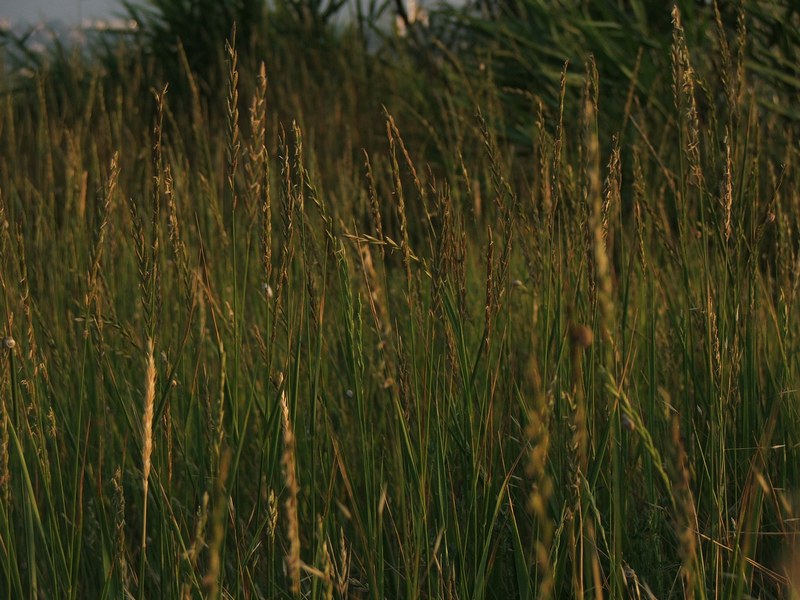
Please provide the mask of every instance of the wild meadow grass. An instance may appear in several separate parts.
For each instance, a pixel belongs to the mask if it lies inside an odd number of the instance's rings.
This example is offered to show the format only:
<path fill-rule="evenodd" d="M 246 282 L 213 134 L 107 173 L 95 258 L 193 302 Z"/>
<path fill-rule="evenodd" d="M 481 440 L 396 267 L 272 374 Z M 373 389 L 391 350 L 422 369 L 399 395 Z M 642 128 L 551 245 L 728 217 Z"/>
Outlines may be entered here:
<path fill-rule="evenodd" d="M 113 85 L 83 62 L 55 78 L 42 71 L 27 90 L 4 95 L 0 120 L 0 361 L 0 596 L 18 598 L 795 598 L 798 593 L 800 319 L 800 190 L 796 125 L 760 104 L 745 61 L 746 20 L 734 32 L 716 31 L 719 66 L 688 45 L 678 9 L 672 13 L 671 90 L 662 114 L 631 86 L 623 106 L 604 107 L 603 63 L 564 64 L 553 105 L 531 96 L 527 148 L 502 135 L 503 106 L 490 69 L 460 83 L 469 94 L 441 85 L 436 123 L 417 111 L 420 98 L 398 97 L 399 77 L 362 54 L 329 57 L 340 70 L 282 72 L 241 64 L 233 42 L 225 50 L 225 93 L 207 96 L 189 69 L 180 81 L 160 82 L 142 61 Z"/>

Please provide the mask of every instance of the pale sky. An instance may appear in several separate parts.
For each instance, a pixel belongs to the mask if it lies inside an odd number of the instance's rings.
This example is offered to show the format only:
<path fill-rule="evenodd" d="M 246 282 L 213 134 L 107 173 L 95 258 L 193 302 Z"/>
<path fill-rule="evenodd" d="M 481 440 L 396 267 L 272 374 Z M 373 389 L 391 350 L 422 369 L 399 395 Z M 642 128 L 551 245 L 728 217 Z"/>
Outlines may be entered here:
<path fill-rule="evenodd" d="M 123 8 L 119 0 L 0 0 L 0 20 L 7 20 L 13 23 L 24 22 L 35 23 L 42 19 L 47 20 L 55 19 L 63 21 L 68 24 L 77 24 L 83 19 L 109 18 L 123 13 Z"/>

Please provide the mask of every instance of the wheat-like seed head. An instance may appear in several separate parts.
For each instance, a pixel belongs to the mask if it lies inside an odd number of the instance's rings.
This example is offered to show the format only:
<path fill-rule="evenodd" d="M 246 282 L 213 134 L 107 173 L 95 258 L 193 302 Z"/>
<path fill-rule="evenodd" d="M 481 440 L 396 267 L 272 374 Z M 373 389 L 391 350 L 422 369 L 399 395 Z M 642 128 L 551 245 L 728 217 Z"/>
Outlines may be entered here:
<path fill-rule="evenodd" d="M 147 491 L 148 483 L 151 467 L 151 459 L 153 446 L 152 427 L 154 412 L 156 373 L 154 358 L 153 340 L 150 338 L 147 344 L 147 362 L 145 380 L 145 397 L 143 421 L 143 477 L 145 492 Z"/>

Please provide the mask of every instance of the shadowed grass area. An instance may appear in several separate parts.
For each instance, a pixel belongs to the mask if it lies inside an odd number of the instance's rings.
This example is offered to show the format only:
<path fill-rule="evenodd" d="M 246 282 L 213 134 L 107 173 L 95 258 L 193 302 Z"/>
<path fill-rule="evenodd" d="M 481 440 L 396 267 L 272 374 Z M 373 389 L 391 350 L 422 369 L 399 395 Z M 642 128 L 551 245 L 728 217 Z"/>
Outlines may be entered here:
<path fill-rule="evenodd" d="M 414 598 L 717 597 L 793 598 L 797 594 L 798 374 L 800 254 L 796 120 L 762 99 L 764 70 L 752 69 L 745 49 L 759 4 L 747 4 L 730 28 L 713 12 L 707 32 L 714 51 L 692 46 L 677 8 L 659 61 L 665 94 L 648 101 L 632 71 L 605 83 L 608 56 L 559 62 L 552 89 L 527 94 L 529 113 L 514 104 L 494 76 L 512 63 L 478 53 L 456 60 L 441 38 L 396 40 L 369 52 L 358 27 L 331 33 L 331 45 L 300 53 L 296 36 L 279 53 L 239 57 L 235 39 L 224 50 L 224 90 L 205 90 L 178 46 L 179 78 L 166 84 L 158 63 L 132 49 L 115 57 L 120 76 L 76 56 L 3 97 L 0 121 L 0 314 L 4 339 L 0 353 L 0 586 L 10 597 Z M 774 105 L 789 107 L 780 80 L 770 91 Z M 509 135 L 511 123 L 526 123 L 525 136 Z"/>

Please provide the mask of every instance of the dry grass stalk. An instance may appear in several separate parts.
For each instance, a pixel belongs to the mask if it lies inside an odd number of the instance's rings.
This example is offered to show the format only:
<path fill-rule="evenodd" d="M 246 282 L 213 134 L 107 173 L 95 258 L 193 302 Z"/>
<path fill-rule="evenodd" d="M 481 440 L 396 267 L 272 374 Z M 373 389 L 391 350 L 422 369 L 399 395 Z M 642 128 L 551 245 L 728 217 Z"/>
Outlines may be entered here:
<path fill-rule="evenodd" d="M 722 205 L 724 216 L 724 225 L 723 225 L 726 242 L 730 240 L 732 233 L 732 217 L 733 195 L 733 170 L 731 154 L 731 131 L 729 127 L 726 127 L 724 142 L 726 156 L 724 177 L 722 185 Z"/>
<path fill-rule="evenodd" d="M 54 168 L 53 153 L 55 145 L 47 140 L 41 140 L 39 147 L 44 162 L 43 167 L 43 173 L 40 174 L 44 196 L 49 197 L 54 192 L 55 172 Z M 45 87 L 45 77 L 37 77 L 36 82 L 36 88 L 42 135 L 47 135 L 49 131 L 57 126 L 58 119 L 51 120 L 48 107 L 47 94 Z"/>
<path fill-rule="evenodd" d="M 286 486 L 288 493 L 285 503 L 287 538 L 289 542 L 289 546 L 285 559 L 286 568 L 290 581 L 291 592 L 295 595 L 300 595 L 300 573 L 301 569 L 298 506 L 299 485 L 297 480 L 295 446 L 295 441 L 286 394 L 282 389 L 280 400 L 282 415 L 284 450 L 281 461 Z"/>
<path fill-rule="evenodd" d="M 634 161 L 633 174 L 634 212 L 637 238 L 637 251 L 643 272 L 647 270 L 647 265 L 644 236 L 644 232 L 645 226 L 642 205 L 646 203 L 645 186 L 640 157 L 638 151 L 634 151 L 633 157 Z"/>
<path fill-rule="evenodd" d="M 570 519 L 576 519 L 569 530 L 570 548 L 573 575 L 572 580 L 574 596 L 582 598 L 586 587 L 584 567 L 584 554 L 588 555 L 592 566 L 596 589 L 599 594 L 602 586 L 598 576 L 598 560 L 596 548 L 595 529 L 591 512 L 584 504 L 583 484 L 589 467 L 589 440 L 587 422 L 587 404 L 583 381 L 583 353 L 593 343 L 594 335 L 588 326 L 572 324 L 569 332 L 571 348 L 572 378 L 572 412 L 570 426 L 572 437 L 570 444 L 570 501 L 572 505 Z"/>
<path fill-rule="evenodd" d="M 143 509 L 141 547 L 141 566 L 139 576 L 139 597 L 143 598 L 144 594 L 147 542 L 147 517 L 149 482 L 152 463 L 151 463 L 153 447 L 153 424 L 156 387 L 156 373 L 154 357 L 154 345 L 153 339 L 148 337 L 145 380 L 144 409 L 142 425 L 143 433 L 142 453 L 143 491 Z"/>
<path fill-rule="evenodd" d="M 736 94 L 731 77 L 734 75 L 733 70 L 733 61 L 731 52 L 718 4 L 716 0 L 713 3 L 714 20 L 716 28 L 716 36 L 719 46 L 719 53 L 721 60 L 720 79 L 729 105 L 729 109 L 732 115 L 735 109 L 736 103 Z"/>
<path fill-rule="evenodd" d="M 105 186 L 100 225 L 98 229 L 95 243 L 92 250 L 91 260 L 91 264 L 88 276 L 88 289 L 86 299 L 86 307 L 90 306 L 96 298 L 99 286 L 98 279 L 104 247 L 105 239 L 110 217 L 112 200 L 116 191 L 119 174 L 119 153 L 115 152 L 111 160 L 108 178 L 108 180 Z"/>
<path fill-rule="evenodd" d="M 8 408 L 6 403 L 7 369 L 0 369 L 0 496 L 6 509 L 10 508 L 11 490 L 11 472 L 9 468 L 9 419 Z"/>
<path fill-rule="evenodd" d="M 237 207 L 238 199 L 235 186 L 235 178 L 238 166 L 241 143 L 239 137 L 238 81 L 239 77 L 238 68 L 238 54 L 236 50 L 236 26 L 234 22 L 230 41 L 226 42 L 226 51 L 228 66 L 227 115 L 228 140 L 227 151 L 227 181 L 233 209 Z"/>
<path fill-rule="evenodd" d="M 98 351 L 98 358 L 104 357 L 106 350 L 104 335 L 104 328 L 105 320 L 103 316 L 104 303 L 100 291 L 103 281 L 101 274 L 101 262 L 108 230 L 112 207 L 112 203 L 118 182 L 119 172 L 119 153 L 115 152 L 111 160 L 108 179 L 104 187 L 104 197 L 101 211 L 100 224 L 92 250 L 90 267 L 87 279 L 87 293 L 85 299 L 86 312 L 85 335 L 88 334 L 89 324 L 89 311 L 93 310 L 93 321 Z"/>
<path fill-rule="evenodd" d="M 209 502 L 209 495 L 207 491 L 203 495 L 201 506 L 198 508 L 194 534 L 191 544 L 184 557 L 189 564 L 191 570 L 194 571 L 197 567 L 197 563 L 200 553 L 205 546 L 205 530 L 209 514 L 208 508 Z M 192 589 L 191 582 L 187 581 L 181 585 L 181 599 L 188 600 L 193 597 L 191 593 Z"/>
<path fill-rule="evenodd" d="M 691 489 L 691 479 L 688 463 L 688 459 L 680 431 L 679 417 L 673 415 L 672 422 L 672 441 L 674 453 L 672 468 L 673 488 L 673 494 L 676 504 L 675 524 L 682 562 L 680 573 L 684 586 L 684 597 L 691 600 L 695 597 L 696 585 L 703 585 L 698 579 L 697 563 L 698 559 L 697 536 L 697 518 L 694 499 Z"/>
<path fill-rule="evenodd" d="M 555 583 L 550 558 L 553 529 L 553 521 L 548 513 L 547 506 L 553 491 L 553 482 L 547 472 L 547 466 L 550 447 L 550 411 L 546 397 L 542 390 L 541 380 L 534 358 L 531 357 L 528 373 L 534 392 L 534 405 L 528 414 L 527 434 L 530 441 L 527 470 L 528 474 L 532 479 L 532 487 L 528 505 L 537 522 L 539 534 L 534 546 L 536 565 L 540 577 L 537 589 L 537 597 L 542 600 L 552 597 Z"/>
<path fill-rule="evenodd" d="M 606 240 L 608 206 L 614 193 L 618 194 L 619 181 L 613 182 L 618 176 L 619 162 L 612 157 L 610 167 L 612 173 L 608 176 L 612 182 L 604 203 L 601 184 L 599 161 L 599 142 L 596 128 L 597 100 L 597 90 L 596 67 L 591 59 L 588 66 L 587 91 L 584 105 L 585 133 L 586 199 L 590 212 L 587 224 L 589 231 L 592 262 L 591 266 L 595 284 L 599 283 L 600 287 L 597 299 L 600 303 L 602 335 L 609 337 L 613 313 L 611 269 Z"/>
<path fill-rule="evenodd" d="M 557 209 L 562 199 L 563 191 L 562 179 L 563 175 L 562 156 L 564 128 L 563 120 L 566 92 L 566 84 L 569 61 L 565 61 L 562 70 L 560 80 L 559 109 L 559 113 L 553 148 L 553 157 L 552 178 L 551 182 L 553 201 L 549 216 L 549 226 L 552 231 L 552 223 Z"/>
<path fill-rule="evenodd" d="M 218 343 L 218 350 L 220 358 L 220 372 L 218 392 L 218 401 L 216 406 L 213 410 L 209 409 L 210 426 L 213 446 L 212 449 L 212 463 L 216 477 L 219 477 L 222 461 L 222 452 L 225 433 L 224 423 L 225 421 L 225 397 L 227 381 L 227 372 L 226 368 L 227 360 L 227 355 L 224 345 L 221 340 Z"/>
<path fill-rule="evenodd" d="M 387 122 L 394 135 L 393 138 L 398 143 L 411 175 L 416 189 L 418 193 L 427 216 L 428 212 L 428 206 L 427 193 L 418 176 L 416 169 L 393 117 L 386 111 Z"/>
<path fill-rule="evenodd" d="M 622 180 L 620 154 L 619 139 L 615 134 L 612 140 L 612 151 L 609 159 L 601 212 L 601 223 L 603 238 L 608 249 L 613 247 L 612 241 L 609 237 L 609 216 L 612 210 L 619 210 L 621 202 L 621 190 Z"/>
<path fill-rule="evenodd" d="M 205 120 L 201 102 L 201 93 L 195 75 L 192 70 L 183 44 L 181 40 L 176 39 L 178 57 L 189 87 L 191 99 L 191 122 L 192 132 L 194 136 L 194 143 L 199 146 L 205 144 L 205 139 L 202 132 L 202 127 Z"/>
<path fill-rule="evenodd" d="M 368 153 L 364 149 L 365 165 L 368 188 L 368 192 L 375 236 L 379 241 L 383 241 L 384 236 L 383 231 L 382 219 L 377 194 L 376 186 Z M 383 245 L 380 245 L 381 259 L 385 258 Z"/>
<path fill-rule="evenodd" d="M 265 184 L 268 177 L 268 155 L 266 147 L 266 110 L 267 80 L 265 63 L 261 62 L 257 78 L 257 86 L 250 105 L 250 126 L 251 138 L 248 150 L 245 168 L 247 177 L 248 197 L 251 206 L 257 207 L 263 203 L 262 199 L 265 189 Z"/>
<path fill-rule="evenodd" d="M 202 581 L 208 591 L 207 597 L 213 600 L 218 600 L 224 596 L 221 583 L 222 569 L 222 549 L 225 536 L 225 518 L 230 498 L 226 490 L 226 485 L 231 463 L 232 453 L 228 447 L 221 457 L 218 473 L 215 480 L 215 496 L 212 514 L 211 533 L 211 539 L 209 544 L 208 563 L 208 569 Z"/>
<path fill-rule="evenodd" d="M 742 98 L 745 88 L 745 53 L 747 42 L 747 29 L 745 7 L 745 2 L 739 2 L 737 14 L 737 37 L 736 44 L 737 50 L 735 78 L 733 84 L 734 118 L 738 120 L 742 102 Z"/>
<path fill-rule="evenodd" d="M 494 255 L 494 244 L 492 230 L 490 226 L 487 230 L 488 240 L 486 254 L 486 287 L 484 314 L 485 320 L 484 338 L 483 341 L 486 352 L 489 353 L 493 329 L 493 317 L 495 310 L 495 298 Z"/>
<path fill-rule="evenodd" d="M 272 292 L 270 285 L 272 272 L 272 205 L 269 163 L 269 156 L 266 146 L 266 99 L 268 82 L 265 65 L 262 61 L 259 68 L 256 92 L 253 98 L 250 110 L 250 122 L 252 137 L 247 167 L 250 194 L 254 202 L 260 202 L 262 223 L 261 234 L 262 262 L 264 269 L 264 293 L 267 300 Z"/>
<path fill-rule="evenodd" d="M 192 274 L 189 266 L 186 248 L 181 236 L 179 219 L 171 165 L 167 164 L 164 171 L 164 192 L 167 203 L 167 217 L 168 231 L 173 257 L 183 280 L 185 301 L 192 303 L 194 295 Z"/>
<path fill-rule="evenodd" d="M 337 563 L 334 566 L 336 584 L 336 588 L 339 594 L 340 598 L 349 598 L 350 573 L 352 554 L 347 546 L 344 534 L 344 530 L 340 528 L 340 549 Z"/>
<path fill-rule="evenodd" d="M 554 148 L 554 143 L 547 130 L 545 120 L 544 109 L 544 105 L 541 98 L 537 98 L 536 105 L 536 120 L 538 167 L 541 178 L 539 182 L 539 192 L 540 200 L 539 205 L 546 216 L 549 224 L 552 217 L 553 209 L 553 195 L 552 164 Z"/>
<path fill-rule="evenodd" d="M 358 242 L 359 254 L 361 261 L 365 284 L 367 288 L 369 305 L 380 339 L 380 344 L 385 343 L 386 339 L 392 332 L 389 312 L 385 294 L 372 258 L 372 254 L 368 243 Z"/>
<path fill-rule="evenodd" d="M 401 245 L 403 253 L 403 262 L 405 269 L 408 293 L 410 297 L 413 289 L 413 284 L 411 268 L 411 252 L 409 243 L 408 228 L 405 200 L 399 166 L 397 160 L 395 130 L 391 125 L 391 121 L 387 120 L 386 128 L 390 147 L 391 164 L 394 183 L 394 190 L 397 202 L 398 215 L 400 224 L 401 240 Z"/>
<path fill-rule="evenodd" d="M 268 497 L 267 508 L 268 519 L 267 524 L 268 533 L 271 543 L 274 543 L 277 531 L 278 531 L 279 505 L 278 498 L 273 490 L 270 488 Z"/>
<path fill-rule="evenodd" d="M 691 176 L 690 181 L 702 191 L 705 187 L 705 182 L 702 167 L 700 151 L 700 126 L 696 98 L 695 86 L 696 76 L 692 66 L 678 7 L 675 5 L 672 10 L 673 28 L 673 43 L 672 48 L 673 70 L 673 87 L 676 105 L 679 111 L 681 120 L 686 119 L 685 128 L 685 150 L 689 163 Z"/>
<path fill-rule="evenodd" d="M 129 594 L 129 571 L 128 566 L 125 533 L 125 504 L 124 489 L 122 481 L 122 470 L 118 466 L 112 479 L 112 483 L 114 490 L 114 508 L 116 568 L 119 569 L 119 574 L 123 589 L 126 594 Z"/>
<path fill-rule="evenodd" d="M 361 258 L 361 270 L 364 275 L 364 283 L 367 293 L 367 300 L 378 337 L 378 348 L 380 359 L 375 372 L 381 375 L 381 387 L 385 389 L 393 386 L 395 380 L 393 362 L 391 358 L 392 347 L 388 340 L 392 333 L 392 325 L 385 293 L 373 261 L 369 243 L 358 240 L 359 257 Z"/>
<path fill-rule="evenodd" d="M 21 230 L 17 230 L 17 255 L 19 262 L 19 301 L 25 320 L 27 343 L 27 358 L 33 366 L 33 373 L 35 377 L 39 371 L 38 350 L 31 304 L 31 292 L 29 282 L 29 275 L 24 241 Z M 35 386 L 29 385 L 28 390 L 32 396 L 31 401 L 32 407 L 38 412 L 40 408 Z"/>
<path fill-rule="evenodd" d="M 159 92 L 155 93 L 157 111 L 152 133 L 153 141 L 153 149 L 151 157 L 151 165 L 153 181 L 151 192 L 151 207 L 153 255 L 150 259 L 155 260 L 158 241 L 157 233 L 160 216 L 160 196 L 162 191 L 163 159 L 162 137 L 163 133 L 163 121 L 166 103 L 166 95 L 168 91 L 168 85 L 165 85 Z"/>
<path fill-rule="evenodd" d="M 153 446 L 152 426 L 153 424 L 155 397 L 156 371 L 154 357 L 154 344 L 152 338 L 147 341 L 146 373 L 145 376 L 145 396 L 143 420 L 143 483 L 145 491 L 145 498 L 147 495 L 148 484 L 151 468 L 151 461 Z"/>
<path fill-rule="evenodd" d="M 430 311 L 435 315 L 441 314 L 442 306 L 441 294 L 450 274 L 455 272 L 456 254 L 456 237 L 453 213 L 454 209 L 449 187 L 444 182 L 441 189 L 436 188 L 435 181 L 432 189 L 436 202 L 434 212 L 439 216 L 438 223 L 432 226 L 432 244 L 433 257 L 431 269 L 432 286 Z"/>
<path fill-rule="evenodd" d="M 10 335 L 0 340 L 0 349 L 4 351 L 3 354 L 8 354 L 8 363 L 9 367 L 0 369 L 0 487 L 3 501 L 6 507 L 10 507 L 11 497 L 11 478 L 9 445 L 10 439 L 9 431 L 11 418 L 9 414 L 9 405 L 6 398 L 11 398 L 12 410 L 16 416 L 16 408 L 13 397 L 13 391 L 7 390 L 7 386 L 13 385 L 13 380 L 10 376 L 10 371 L 13 367 L 12 355 L 15 345 L 15 340 Z M 9 312 L 6 331 L 10 333 L 13 329 L 14 315 Z M 5 288 L 5 282 L 0 270 L 0 288 Z"/>
<path fill-rule="evenodd" d="M 277 280 L 273 294 L 273 310 L 276 317 L 281 307 L 284 287 L 288 278 L 288 268 L 294 254 L 295 213 L 297 208 L 297 196 L 293 190 L 293 173 L 289 149 L 285 132 L 281 126 L 280 137 L 280 155 L 282 159 L 282 168 L 283 202 L 281 208 L 283 238 L 280 244 L 280 255 Z M 278 328 L 273 326 L 268 348 L 270 352 L 274 345 Z M 270 228 L 270 245 L 271 243 L 271 226 Z"/>
<path fill-rule="evenodd" d="M 511 255 L 513 231 L 516 217 L 518 216 L 518 197 L 504 173 L 509 171 L 501 163 L 501 153 L 494 134 L 489 128 L 481 112 L 479 110 L 477 116 L 480 131 L 490 164 L 495 204 L 503 223 L 503 241 L 502 252 L 499 259 L 496 277 L 496 288 L 495 299 L 499 301 L 505 290 L 506 277 Z"/>

